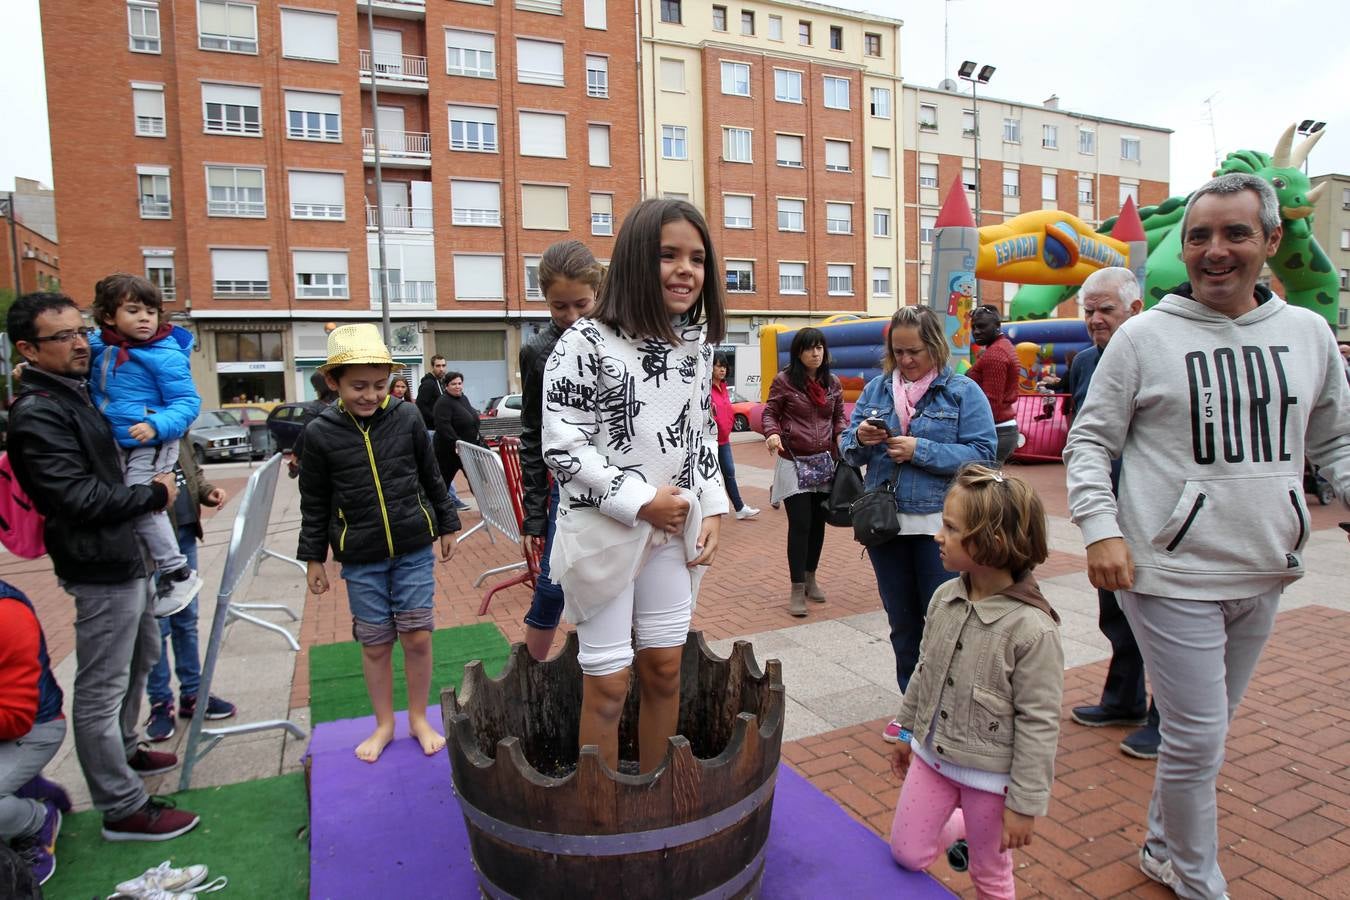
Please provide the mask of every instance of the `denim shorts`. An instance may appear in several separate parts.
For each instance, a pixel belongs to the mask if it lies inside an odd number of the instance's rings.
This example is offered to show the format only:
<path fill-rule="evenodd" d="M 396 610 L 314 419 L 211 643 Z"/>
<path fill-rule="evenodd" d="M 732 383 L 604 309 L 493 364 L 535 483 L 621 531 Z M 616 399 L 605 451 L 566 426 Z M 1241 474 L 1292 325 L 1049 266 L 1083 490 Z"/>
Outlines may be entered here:
<path fill-rule="evenodd" d="M 433 549 L 430 545 L 421 549 L 388 559 L 370 563 L 343 563 L 340 574 L 346 582 L 350 609 L 353 617 L 361 622 L 372 624 L 393 624 L 401 614 L 434 608 L 435 578 Z"/>

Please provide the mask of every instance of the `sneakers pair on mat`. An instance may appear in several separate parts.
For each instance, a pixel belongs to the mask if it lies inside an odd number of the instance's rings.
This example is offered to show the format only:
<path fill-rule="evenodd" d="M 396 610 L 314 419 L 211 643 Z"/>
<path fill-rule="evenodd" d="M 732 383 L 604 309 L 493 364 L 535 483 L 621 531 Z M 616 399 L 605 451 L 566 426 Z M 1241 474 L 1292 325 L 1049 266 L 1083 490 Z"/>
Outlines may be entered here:
<path fill-rule="evenodd" d="M 203 884 L 209 869 L 204 865 L 192 865 L 181 868 L 173 868 L 167 859 L 157 867 L 148 870 L 136 878 L 119 883 L 114 894 L 110 895 L 109 900 L 190 900 L 200 894 L 213 893 L 225 887 L 228 881 L 223 875 Z"/>
<path fill-rule="evenodd" d="M 169 739 L 176 733 L 174 721 L 174 709 L 171 700 L 160 703 L 152 703 L 146 729 L 146 736 L 152 742 L 158 743 Z M 210 694 L 204 714 L 205 720 L 217 720 L 229 718 L 236 714 L 236 705 Z M 179 699 L 178 718 L 191 720 L 196 711 L 196 695 L 185 695 Z"/>

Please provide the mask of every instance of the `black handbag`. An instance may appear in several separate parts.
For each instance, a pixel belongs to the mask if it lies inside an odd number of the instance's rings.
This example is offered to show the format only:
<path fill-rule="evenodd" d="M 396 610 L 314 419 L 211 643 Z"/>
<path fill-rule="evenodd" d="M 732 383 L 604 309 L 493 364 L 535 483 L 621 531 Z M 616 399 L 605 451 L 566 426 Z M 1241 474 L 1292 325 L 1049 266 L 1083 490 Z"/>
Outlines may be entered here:
<path fill-rule="evenodd" d="M 857 468 L 847 463 L 841 458 L 837 463 L 826 505 L 826 520 L 829 525 L 840 527 L 850 527 L 852 523 L 851 505 L 864 494 L 864 484 L 862 476 Z"/>
<path fill-rule="evenodd" d="M 900 532 L 900 523 L 893 489 L 887 481 L 878 488 L 864 493 L 851 505 L 850 512 L 855 540 L 869 548 L 882 544 L 898 536 Z"/>

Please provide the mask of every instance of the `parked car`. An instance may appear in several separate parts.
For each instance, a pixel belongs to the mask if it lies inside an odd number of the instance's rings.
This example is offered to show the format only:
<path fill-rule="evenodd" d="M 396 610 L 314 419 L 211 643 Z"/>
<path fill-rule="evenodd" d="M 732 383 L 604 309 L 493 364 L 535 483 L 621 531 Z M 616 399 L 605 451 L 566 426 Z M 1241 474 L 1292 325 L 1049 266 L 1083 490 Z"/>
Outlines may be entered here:
<path fill-rule="evenodd" d="M 480 418 L 490 418 L 499 417 L 503 418 L 512 417 L 518 418 L 521 414 L 522 404 L 522 395 L 517 393 L 491 398 L 484 410 L 480 414 Z"/>
<path fill-rule="evenodd" d="M 276 451 L 286 452 L 292 450 L 299 435 L 305 424 L 306 403 L 287 403 L 276 406 L 267 417 L 266 426 Z"/>
<path fill-rule="evenodd" d="M 253 448 L 248 429 L 229 410 L 209 410 L 201 413 L 188 431 L 188 436 L 195 461 L 200 464 L 210 461 L 251 458 Z"/>
<path fill-rule="evenodd" d="M 740 398 L 735 389 L 729 387 L 728 391 L 734 415 L 733 432 L 742 432 L 751 430 L 751 412 L 758 402 Z"/>
<path fill-rule="evenodd" d="M 248 429 L 252 448 L 252 454 L 254 459 L 263 459 L 276 452 L 276 444 L 269 431 L 267 424 L 272 404 L 224 404 L 222 409 L 236 417 L 242 425 Z"/>

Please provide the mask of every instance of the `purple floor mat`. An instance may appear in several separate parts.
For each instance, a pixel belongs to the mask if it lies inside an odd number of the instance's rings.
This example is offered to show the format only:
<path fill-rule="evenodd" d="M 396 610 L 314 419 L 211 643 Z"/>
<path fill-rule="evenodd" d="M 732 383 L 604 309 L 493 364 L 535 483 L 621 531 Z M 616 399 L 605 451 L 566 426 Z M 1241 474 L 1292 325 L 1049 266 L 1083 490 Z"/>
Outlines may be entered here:
<path fill-rule="evenodd" d="M 398 712 L 395 739 L 374 766 L 356 759 L 352 749 L 373 730 L 373 717 L 316 724 L 308 753 L 311 758 L 311 899 L 326 900 L 387 896 L 457 898 L 478 898 L 480 894 L 469 851 L 464 821 L 452 791 L 447 756 L 426 757 L 407 735 L 405 712 Z M 876 897 L 951 898 L 951 894 L 932 878 L 900 869 L 892 862 L 887 844 L 787 766 L 780 766 L 760 897 L 772 900 L 803 900 L 843 896 Z M 440 721 L 439 708 L 430 708 L 429 720 Z"/>

